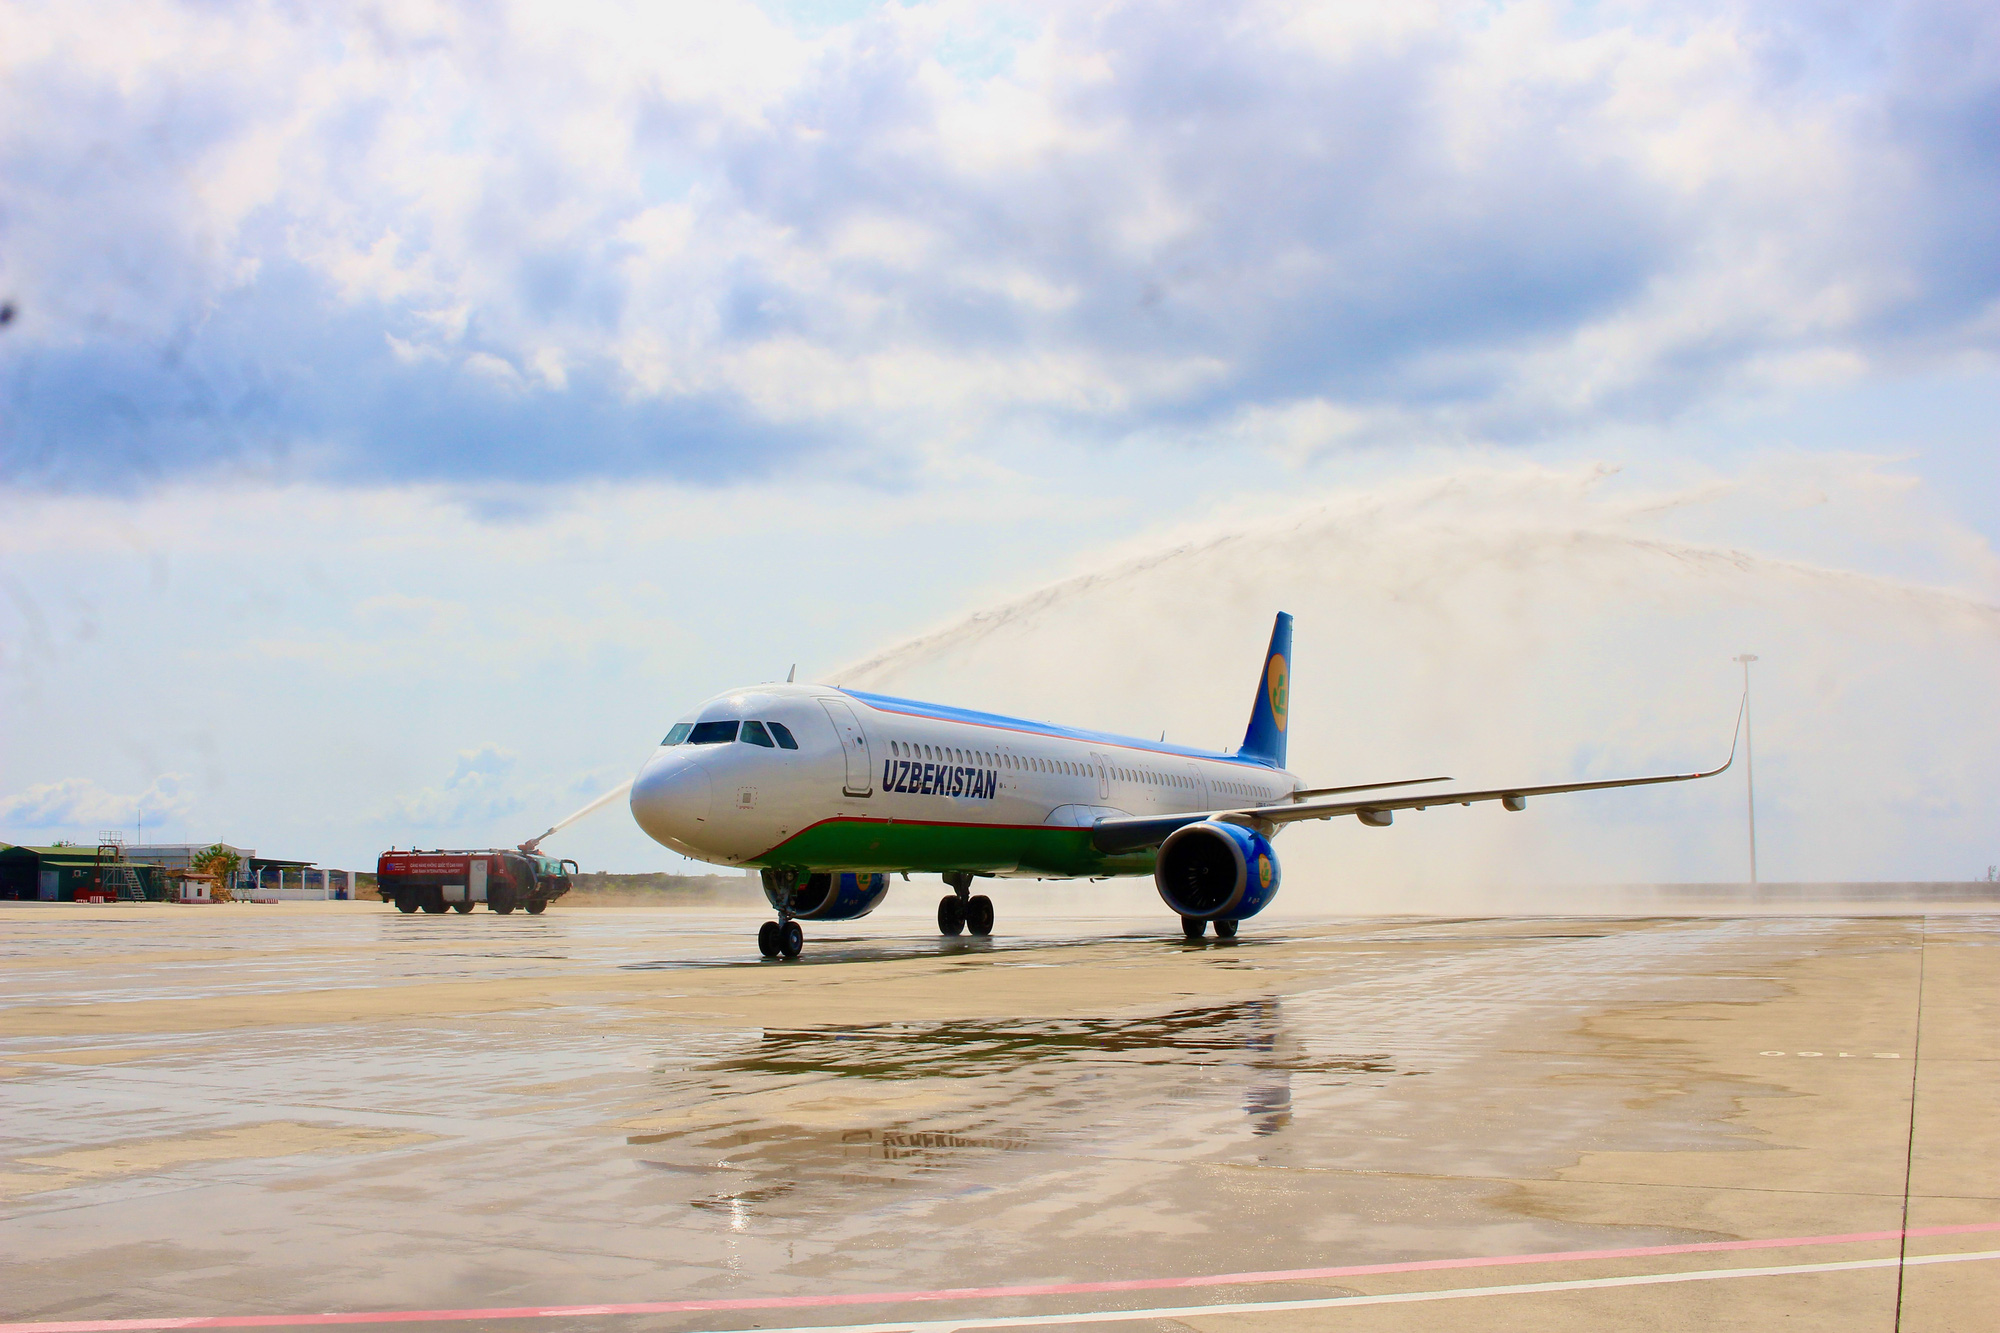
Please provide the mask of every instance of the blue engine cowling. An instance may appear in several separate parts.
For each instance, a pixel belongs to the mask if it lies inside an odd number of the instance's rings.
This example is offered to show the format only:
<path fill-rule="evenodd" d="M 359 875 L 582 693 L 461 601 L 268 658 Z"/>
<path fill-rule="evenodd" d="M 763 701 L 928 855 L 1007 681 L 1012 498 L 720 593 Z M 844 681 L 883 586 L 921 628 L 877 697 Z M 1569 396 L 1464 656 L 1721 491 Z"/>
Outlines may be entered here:
<path fill-rule="evenodd" d="M 1280 882 L 1280 865 L 1268 840 L 1255 830 L 1231 823 L 1206 820 L 1179 828 L 1162 843 L 1156 860 L 1155 877 L 1158 894 L 1170 909 L 1186 918 L 1239 920 L 1256 915 L 1276 896 Z"/>
<path fill-rule="evenodd" d="M 796 876 L 789 911 L 797 918 L 815 920 L 851 920 L 864 917 L 877 908 L 887 895 L 890 876 L 885 873 L 848 872 L 822 873 Z M 785 910 L 785 879 L 776 872 L 766 870 L 762 876 L 765 896 L 775 909 Z"/>

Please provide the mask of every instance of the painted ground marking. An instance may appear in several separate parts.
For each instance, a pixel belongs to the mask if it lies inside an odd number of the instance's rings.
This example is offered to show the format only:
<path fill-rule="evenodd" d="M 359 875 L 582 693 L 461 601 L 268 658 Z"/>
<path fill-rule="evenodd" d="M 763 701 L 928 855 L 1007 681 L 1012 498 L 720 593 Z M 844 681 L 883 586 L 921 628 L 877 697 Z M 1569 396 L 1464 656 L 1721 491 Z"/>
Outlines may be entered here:
<path fill-rule="evenodd" d="M 1500 1256 L 1472 1257 L 1184 1277 L 808 1296 L 686 1299 L 672 1301 L 524 1307 L 141 1318 L 0 1323 L 0 1333 L 125 1333 L 129 1330 L 291 1327 L 797 1309 L 821 1309 L 842 1306 L 1206 1288 L 1227 1285 L 1251 1285 L 1372 1275 L 1875 1242 L 1924 1237 L 2000 1232 L 2000 1221 L 1886 1231 Z M 1894 1266 L 1897 1258 L 1771 1269 L 1731 1269 L 1505 1287 L 1457 1289 L 1312 1301 L 1188 1307 L 1181 1317 L 1157 1311 L 1109 1311 L 1012 1318 L 1018 1323 L 1094 1322 L 1112 1319 L 1183 1317 L 1187 1313 L 1225 1313 L 1235 1309 L 1284 1309 L 1661 1282 L 1788 1272 L 1810 1272 Z M 970 1316 L 958 1319 L 842 1326 L 845 1331 L 1007 1327 L 1009 1322 Z M 1911 1257 L 1908 1264 L 1936 1263 L 2000 1257 L 1995 1251 L 1961 1255 Z"/>

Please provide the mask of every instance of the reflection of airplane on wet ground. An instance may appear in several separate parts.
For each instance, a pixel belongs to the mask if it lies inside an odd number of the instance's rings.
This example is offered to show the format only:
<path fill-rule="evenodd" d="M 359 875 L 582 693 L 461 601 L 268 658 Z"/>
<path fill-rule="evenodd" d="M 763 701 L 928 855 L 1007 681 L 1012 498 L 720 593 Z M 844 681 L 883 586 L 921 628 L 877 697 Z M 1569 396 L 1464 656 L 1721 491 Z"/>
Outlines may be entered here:
<path fill-rule="evenodd" d="M 1287 1022 L 1283 1000 L 1270 996 L 1140 1016 L 888 1022 L 820 1028 L 768 1028 L 745 1050 L 664 1073 L 659 1092 L 705 1110 L 626 1138 L 652 1168 L 714 1180 L 725 1188 L 690 1200 L 691 1206 L 745 1214 L 810 1208 L 813 1190 L 905 1183 L 920 1175 L 1008 1155 L 1103 1151 L 1106 1124 L 1078 1119 L 1067 1096 L 1049 1096 L 1051 1086 L 1086 1079 L 1111 1103 L 1124 1107 L 1115 1131 L 1127 1150 L 1145 1156 L 1199 1133 L 1268 1138 L 1291 1124 L 1295 1077 L 1318 1089 L 1380 1087 L 1408 1070 L 1388 1053 L 1346 1054 L 1308 1048 Z M 776 1116 L 736 1103 L 738 1092 L 774 1085 L 792 1090 Z"/>
<path fill-rule="evenodd" d="M 954 892 L 938 905 L 942 933 L 989 935 L 995 922 L 991 899 L 969 891 L 979 877 L 1075 878 L 1149 874 L 1190 938 L 1201 938 L 1211 922 L 1225 939 L 1273 900 L 1281 877 L 1269 839 L 1286 823 L 1351 815 L 1374 827 L 1388 826 L 1396 810 L 1496 800 L 1518 812 L 1530 796 L 1682 781 L 1720 774 L 1733 760 L 1710 772 L 1454 792 L 1384 794 L 1449 779 L 1428 778 L 1309 789 L 1285 768 L 1292 621 L 1281 612 L 1269 642 L 1244 743 L 1233 752 L 1212 751 L 823 686 L 787 684 L 748 687 L 713 698 L 674 725 L 633 783 L 629 802 L 637 823 L 655 840 L 697 860 L 759 868 L 778 919 L 759 930 L 763 955 L 796 957 L 804 941 L 799 919 L 842 920 L 865 916 L 887 895 L 889 873 L 940 873 Z"/>

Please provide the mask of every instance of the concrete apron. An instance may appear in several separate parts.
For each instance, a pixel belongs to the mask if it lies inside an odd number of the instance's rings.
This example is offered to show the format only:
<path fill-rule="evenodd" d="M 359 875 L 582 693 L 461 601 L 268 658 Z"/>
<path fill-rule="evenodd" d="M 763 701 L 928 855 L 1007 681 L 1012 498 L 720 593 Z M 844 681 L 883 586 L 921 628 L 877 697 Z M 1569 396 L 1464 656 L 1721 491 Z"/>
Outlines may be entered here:
<path fill-rule="evenodd" d="M 1421 1304 L 1272 1309 L 1269 1303 L 1894 1259 L 1894 1239 L 1413 1271 L 1407 1262 L 1895 1232 L 1913 1230 L 2000 1223 L 2000 1117 L 1993 1108 L 2000 930 L 1992 917 L 1288 922 L 1233 946 L 1180 944 L 1155 921 L 1049 920 L 990 945 L 943 941 L 907 926 L 814 939 L 808 965 L 739 965 L 748 917 L 670 912 L 410 919 L 376 913 L 191 918 L 170 909 L 27 914 L 0 922 L 0 1068 L 12 1113 L 0 1177 L 0 1288 L 11 1320 L 451 1309 L 484 1326 L 488 1307 L 788 1296 L 790 1310 L 585 1316 L 501 1326 L 683 1329 L 999 1318 L 1128 1309 L 1199 1329 L 1754 1327 L 1985 1329 L 2000 1301 L 2000 1262 L 1941 1263 L 1470 1296 Z M 1391 1264 L 1401 1271 L 1168 1288 L 815 1308 L 826 1294 L 1146 1279 Z M 2000 1249 L 1994 1231 L 1916 1236 L 1913 1257 Z M 1213 1301 L 1264 1307 L 1227 1315 L 1186 1309 Z"/>

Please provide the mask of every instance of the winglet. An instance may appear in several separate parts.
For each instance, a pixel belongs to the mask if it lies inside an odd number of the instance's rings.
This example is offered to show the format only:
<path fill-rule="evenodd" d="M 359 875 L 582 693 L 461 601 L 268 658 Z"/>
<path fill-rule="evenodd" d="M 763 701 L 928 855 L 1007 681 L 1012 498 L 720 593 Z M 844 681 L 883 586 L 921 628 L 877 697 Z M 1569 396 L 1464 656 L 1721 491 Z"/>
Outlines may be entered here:
<path fill-rule="evenodd" d="M 1731 748 L 1727 759 L 1723 765 L 1700 776 L 1713 776 L 1728 770 L 1732 765 L 1741 739 L 1748 708 L 1749 696 L 1747 686 L 1739 703 L 1739 713 L 1732 736 Z"/>

